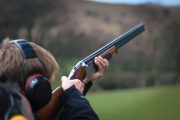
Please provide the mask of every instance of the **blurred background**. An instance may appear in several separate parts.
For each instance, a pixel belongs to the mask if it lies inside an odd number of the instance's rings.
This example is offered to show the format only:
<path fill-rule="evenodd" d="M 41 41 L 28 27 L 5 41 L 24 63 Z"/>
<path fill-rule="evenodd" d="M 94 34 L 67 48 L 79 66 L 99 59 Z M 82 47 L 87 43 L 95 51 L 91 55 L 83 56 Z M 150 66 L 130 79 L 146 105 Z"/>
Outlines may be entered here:
<path fill-rule="evenodd" d="M 180 57 L 180 0 L 33 0 L 0 0 L 0 39 L 7 37 L 11 39 L 23 38 L 36 43 L 50 51 L 56 58 L 61 67 L 60 73 L 58 73 L 58 80 L 61 75 L 68 75 L 73 66 L 80 60 L 125 32 L 132 27 L 141 22 L 145 23 L 145 32 L 140 35 L 121 48 L 120 49 L 118 55 L 113 58 L 110 64 L 110 66 L 103 78 L 95 82 L 91 93 L 87 96 L 101 120 L 162 120 L 180 120 L 180 114 Z M 60 84 L 59 80 L 52 85 L 54 88 Z"/>

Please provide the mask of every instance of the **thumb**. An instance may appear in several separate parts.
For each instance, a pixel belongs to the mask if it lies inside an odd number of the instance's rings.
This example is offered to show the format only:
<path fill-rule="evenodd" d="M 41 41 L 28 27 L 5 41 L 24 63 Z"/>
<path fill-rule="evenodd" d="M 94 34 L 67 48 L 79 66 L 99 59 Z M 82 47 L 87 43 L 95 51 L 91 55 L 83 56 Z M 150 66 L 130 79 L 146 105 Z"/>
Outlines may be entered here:
<path fill-rule="evenodd" d="M 66 81 L 64 80 L 68 80 L 69 79 L 65 76 L 62 76 L 61 78 L 61 82 Z"/>

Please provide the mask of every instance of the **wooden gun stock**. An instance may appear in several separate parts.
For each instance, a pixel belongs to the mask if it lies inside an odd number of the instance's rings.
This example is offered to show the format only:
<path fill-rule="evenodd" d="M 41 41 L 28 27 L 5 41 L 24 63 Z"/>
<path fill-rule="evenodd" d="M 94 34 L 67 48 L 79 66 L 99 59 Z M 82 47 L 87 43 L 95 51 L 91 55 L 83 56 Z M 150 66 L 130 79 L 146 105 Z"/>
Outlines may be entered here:
<path fill-rule="evenodd" d="M 46 120 L 54 120 L 59 112 L 61 108 L 60 105 L 59 101 L 59 97 L 60 97 L 63 91 L 63 89 L 59 87 L 57 88 L 53 91 L 51 99 L 49 103 L 36 113 L 38 117 L 39 116 L 41 119 Z"/>
<path fill-rule="evenodd" d="M 97 71 L 97 67 L 95 66 L 94 61 L 95 57 L 100 56 L 109 60 L 111 59 L 113 55 L 117 53 L 118 49 L 124 45 L 132 39 L 144 31 L 144 24 L 140 23 L 128 31 L 117 38 L 99 49 L 85 58 L 78 62 L 73 68 L 70 73 L 68 77 L 70 80 L 73 79 L 78 79 L 82 80 L 87 76 Z M 61 108 L 61 106 L 59 102 L 59 98 L 61 95 L 63 91 L 62 88 L 58 88 L 53 92 L 52 96 L 51 101 L 43 108 L 39 111 L 37 113 L 38 116 L 44 120 L 51 120 L 55 119 Z"/>

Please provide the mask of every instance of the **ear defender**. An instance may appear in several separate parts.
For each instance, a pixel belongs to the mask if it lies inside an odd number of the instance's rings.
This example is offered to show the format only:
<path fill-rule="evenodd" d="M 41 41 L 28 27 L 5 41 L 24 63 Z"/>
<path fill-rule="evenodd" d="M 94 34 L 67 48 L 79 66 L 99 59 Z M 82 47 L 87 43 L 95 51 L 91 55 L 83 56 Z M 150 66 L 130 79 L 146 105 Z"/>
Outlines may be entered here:
<path fill-rule="evenodd" d="M 22 79 L 20 85 L 25 95 L 28 99 L 30 103 L 33 110 L 33 111 L 37 111 L 44 106 L 50 101 L 51 97 L 52 89 L 50 84 L 47 78 L 41 74 L 37 73 L 30 76 L 29 75 L 27 79 L 24 79 L 23 73 L 24 67 L 26 64 L 27 59 L 37 58 L 37 56 L 34 50 L 30 44 L 26 40 L 22 39 L 16 39 L 18 40 L 9 41 L 14 44 L 20 49 L 22 54 L 24 58 L 24 63 L 22 67 L 21 74 Z"/>
<path fill-rule="evenodd" d="M 30 76 L 27 78 L 24 91 L 26 96 L 30 102 L 34 111 L 37 111 L 38 110 L 49 102 L 51 98 L 51 94 L 52 92 L 50 82 L 49 84 L 48 79 L 41 74 L 35 74 L 31 76 Z"/>

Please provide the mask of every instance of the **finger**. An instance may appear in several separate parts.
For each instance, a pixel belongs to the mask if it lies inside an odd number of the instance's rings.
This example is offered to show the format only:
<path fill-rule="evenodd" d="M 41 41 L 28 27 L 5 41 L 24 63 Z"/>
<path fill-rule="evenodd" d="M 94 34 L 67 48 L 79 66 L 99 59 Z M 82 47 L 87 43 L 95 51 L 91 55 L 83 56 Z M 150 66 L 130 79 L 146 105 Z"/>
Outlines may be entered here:
<path fill-rule="evenodd" d="M 101 56 L 97 57 L 100 59 L 102 63 L 104 63 L 105 66 L 108 66 L 109 65 L 109 61 L 106 59 L 101 57 Z"/>
<path fill-rule="evenodd" d="M 109 67 L 109 61 L 106 59 L 104 59 L 104 61 L 107 67 L 108 65 Z"/>
<path fill-rule="evenodd" d="M 85 85 L 81 80 L 81 85 L 83 89 L 85 86 Z"/>
<path fill-rule="evenodd" d="M 80 80 L 76 80 L 74 84 L 77 90 L 78 90 L 82 93 L 84 89 L 84 82 L 83 84 Z"/>
<path fill-rule="evenodd" d="M 107 69 L 109 65 L 109 61 L 107 59 L 100 57 L 99 58 L 101 61 L 101 65 L 104 65 L 102 66 L 105 71 Z"/>
<path fill-rule="evenodd" d="M 76 86 L 84 87 L 85 86 L 83 82 L 81 80 L 77 79 L 73 80 L 73 81 Z"/>
<path fill-rule="evenodd" d="M 82 93 L 84 91 L 85 85 L 82 81 L 81 83 Z"/>
<path fill-rule="evenodd" d="M 98 57 L 99 59 L 103 61 L 105 59 L 103 57 L 99 56 Z"/>
<path fill-rule="evenodd" d="M 82 81 L 78 80 L 80 81 L 78 83 L 81 88 L 84 88 L 85 86 L 85 85 Z"/>
<path fill-rule="evenodd" d="M 95 59 L 95 63 L 97 66 L 99 71 L 102 71 L 103 70 L 103 66 L 101 65 L 99 60 L 98 59 L 98 58 Z"/>
<path fill-rule="evenodd" d="M 62 76 L 61 79 L 61 85 L 63 90 L 65 90 L 72 86 L 74 84 L 70 81 L 69 80 L 66 76 Z"/>
<path fill-rule="evenodd" d="M 106 65 L 106 63 L 104 63 L 104 59 L 101 57 L 102 58 L 98 57 L 97 60 L 98 65 L 102 67 L 104 69 Z"/>
<path fill-rule="evenodd" d="M 80 84 L 79 89 L 81 93 L 83 92 L 84 88 L 83 84 Z"/>
<path fill-rule="evenodd" d="M 78 90 L 82 93 L 83 93 L 84 88 L 80 87 Z"/>
<path fill-rule="evenodd" d="M 73 85 L 74 85 L 78 87 L 80 82 L 78 79 L 75 79 L 71 81 Z"/>
<path fill-rule="evenodd" d="M 109 64 L 109 61 L 106 59 L 103 60 L 103 61 L 105 65 L 105 68 L 108 68 Z"/>

